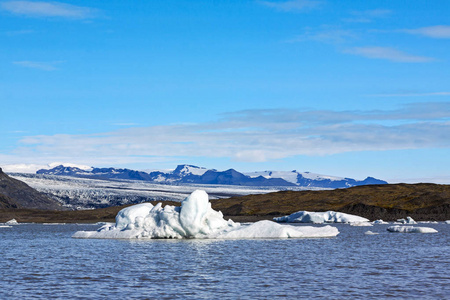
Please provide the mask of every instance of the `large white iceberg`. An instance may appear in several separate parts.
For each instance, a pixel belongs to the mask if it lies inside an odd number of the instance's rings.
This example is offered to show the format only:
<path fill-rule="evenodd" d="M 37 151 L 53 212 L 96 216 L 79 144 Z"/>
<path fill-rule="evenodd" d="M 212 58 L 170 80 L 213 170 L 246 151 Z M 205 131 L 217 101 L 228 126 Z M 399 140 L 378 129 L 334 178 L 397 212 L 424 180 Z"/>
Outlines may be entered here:
<path fill-rule="evenodd" d="M 313 237 L 334 237 L 340 232 L 334 227 L 330 226 L 318 227 L 281 225 L 271 221 L 261 221 L 248 225 L 242 225 L 231 220 L 225 221 L 221 212 L 212 209 L 206 192 L 199 189 L 183 200 L 180 207 L 167 205 L 163 208 L 160 202 L 155 206 L 149 203 L 139 204 L 122 209 L 117 215 L 115 225 L 107 224 L 96 231 L 79 231 L 74 234 L 73 238 L 111 238 L 122 239 L 145 238 L 205 238 L 228 239 L 253 238 L 290 238 Z"/>
<path fill-rule="evenodd" d="M 425 227 L 404 226 L 403 226 L 391 226 L 386 229 L 391 232 L 406 233 L 437 233 L 438 231 L 433 228 Z"/>
<path fill-rule="evenodd" d="M 276 218 L 273 220 L 277 222 L 300 223 L 313 223 L 317 224 L 328 223 L 362 223 L 369 222 L 369 220 L 365 218 L 358 216 L 334 211 L 318 212 L 299 211 L 290 215 Z"/>

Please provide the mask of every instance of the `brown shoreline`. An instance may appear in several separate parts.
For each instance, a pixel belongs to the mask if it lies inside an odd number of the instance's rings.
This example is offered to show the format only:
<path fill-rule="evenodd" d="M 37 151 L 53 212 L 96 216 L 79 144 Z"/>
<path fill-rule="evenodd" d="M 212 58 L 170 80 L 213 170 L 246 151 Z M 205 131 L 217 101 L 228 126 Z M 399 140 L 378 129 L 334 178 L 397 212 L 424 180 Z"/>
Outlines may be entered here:
<path fill-rule="evenodd" d="M 274 217 L 288 215 L 301 210 L 321 212 L 329 210 L 352 214 L 367 218 L 372 221 L 380 219 L 387 221 L 393 221 L 410 216 L 417 221 L 443 221 L 450 220 L 450 185 L 424 184 L 393 184 L 389 185 L 383 185 L 361 186 L 344 189 L 321 191 L 284 191 L 272 193 L 252 195 L 223 199 L 211 200 L 212 209 L 224 212 L 225 218 L 238 222 L 253 222 L 261 220 L 270 220 Z M 16 208 L 6 208 L 0 209 L 0 223 L 13 219 L 25 223 L 31 222 L 40 223 L 81 223 L 114 222 L 116 214 L 126 205 L 92 210 L 66 211 L 58 211 Z M 162 201 L 162 205 L 180 205 L 180 202 Z M 161 201 L 153 201 L 149 203 L 155 205 Z"/>

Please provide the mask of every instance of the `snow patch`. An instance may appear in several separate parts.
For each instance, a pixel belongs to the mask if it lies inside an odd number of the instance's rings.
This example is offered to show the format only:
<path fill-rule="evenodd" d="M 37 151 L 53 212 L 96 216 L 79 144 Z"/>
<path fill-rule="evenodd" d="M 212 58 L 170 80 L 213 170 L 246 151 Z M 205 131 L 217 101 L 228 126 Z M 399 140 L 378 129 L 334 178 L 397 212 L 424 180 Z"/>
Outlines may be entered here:
<path fill-rule="evenodd" d="M 277 222 L 300 223 L 314 223 L 318 224 L 327 223 L 352 223 L 369 222 L 369 220 L 365 218 L 359 216 L 343 213 L 333 211 L 321 212 L 316 212 L 300 211 L 290 215 L 276 218 L 273 220 Z"/>
<path fill-rule="evenodd" d="M 211 204 L 208 200 L 208 194 L 202 190 L 196 190 L 192 194 L 182 201 L 181 207 L 167 205 L 163 208 L 160 202 L 156 206 L 146 203 L 128 207 L 122 210 L 116 215 L 116 225 L 107 224 L 96 231 L 79 231 L 74 234 L 73 238 L 106 238 L 123 239 L 146 238 L 213 238 L 220 239 L 253 238 L 289 238 L 312 237 L 335 237 L 339 232 L 336 227 L 328 226 L 323 227 L 285 226 L 269 221 L 262 221 L 249 225 L 242 225 L 231 220 L 226 221 L 220 211 L 216 211 L 211 208 Z"/>

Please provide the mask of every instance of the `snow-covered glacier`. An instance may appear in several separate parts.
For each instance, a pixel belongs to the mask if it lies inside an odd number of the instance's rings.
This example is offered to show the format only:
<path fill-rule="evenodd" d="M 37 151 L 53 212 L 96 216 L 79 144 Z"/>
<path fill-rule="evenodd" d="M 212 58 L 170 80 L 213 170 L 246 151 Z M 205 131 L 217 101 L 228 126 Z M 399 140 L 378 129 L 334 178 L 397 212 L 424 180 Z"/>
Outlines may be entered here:
<path fill-rule="evenodd" d="M 318 224 L 327 223 L 364 223 L 370 221 L 367 219 L 359 216 L 338 212 L 333 211 L 319 212 L 299 211 L 290 215 L 281 217 L 274 218 L 274 221 L 278 222 L 299 223 L 314 223 Z"/>
<path fill-rule="evenodd" d="M 330 226 L 317 227 L 307 226 L 301 226 L 281 225 L 271 221 L 260 221 L 249 225 L 245 225 L 224 219 L 222 213 L 212 209 L 206 192 L 202 190 L 197 190 L 183 200 L 180 207 L 167 205 L 163 208 L 161 203 L 154 206 L 148 202 L 124 208 L 117 214 L 115 225 L 106 225 L 95 231 L 79 231 L 74 234 L 73 238 L 109 238 L 114 239 L 167 238 L 238 239 L 265 238 L 290 238 L 333 237 L 339 234 L 338 228 Z"/>

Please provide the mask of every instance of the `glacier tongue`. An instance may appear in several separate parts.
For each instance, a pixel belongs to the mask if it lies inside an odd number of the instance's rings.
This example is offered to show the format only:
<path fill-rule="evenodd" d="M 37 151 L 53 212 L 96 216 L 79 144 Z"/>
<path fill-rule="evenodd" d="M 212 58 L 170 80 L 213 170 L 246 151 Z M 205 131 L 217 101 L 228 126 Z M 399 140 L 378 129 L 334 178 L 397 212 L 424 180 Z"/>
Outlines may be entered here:
<path fill-rule="evenodd" d="M 221 212 L 212 209 L 206 192 L 202 190 L 196 190 L 182 202 L 181 207 L 167 205 L 163 208 L 160 202 L 155 206 L 148 203 L 139 204 L 125 208 L 116 215 L 116 225 L 106 225 L 95 231 L 79 231 L 74 234 L 73 238 L 119 238 L 123 239 L 144 238 L 212 238 L 219 239 L 252 238 L 291 238 L 314 237 L 334 237 L 340 232 L 334 227 L 330 226 L 318 227 L 281 225 L 271 221 L 262 221 L 249 225 L 242 225 L 231 220 L 225 221 Z"/>

